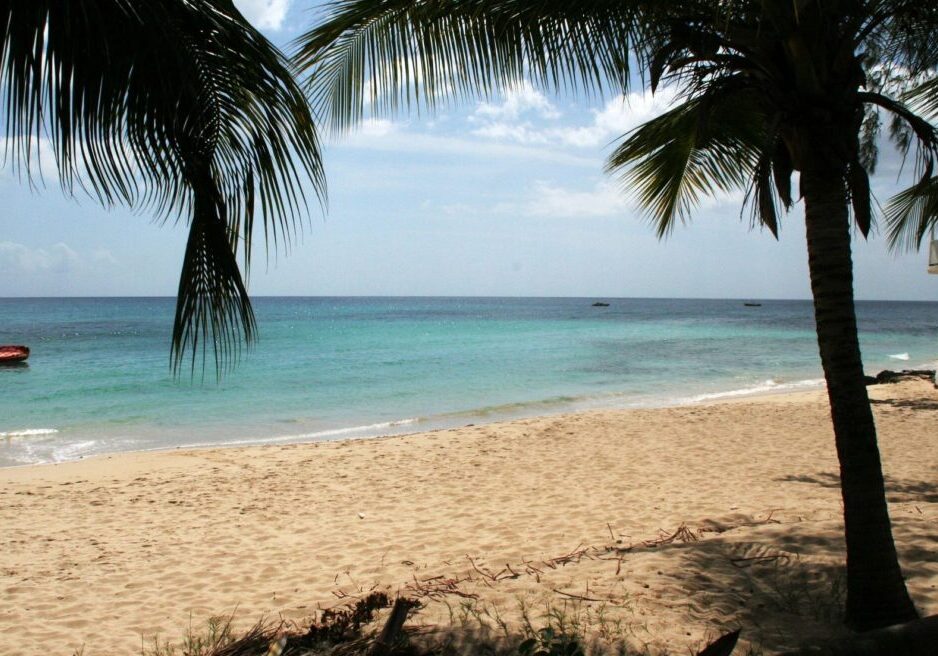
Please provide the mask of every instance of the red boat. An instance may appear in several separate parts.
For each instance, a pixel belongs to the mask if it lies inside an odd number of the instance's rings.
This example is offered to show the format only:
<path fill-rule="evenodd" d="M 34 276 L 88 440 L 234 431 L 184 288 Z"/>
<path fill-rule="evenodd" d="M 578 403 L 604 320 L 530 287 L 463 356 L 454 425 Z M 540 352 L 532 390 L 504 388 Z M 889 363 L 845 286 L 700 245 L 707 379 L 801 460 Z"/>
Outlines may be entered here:
<path fill-rule="evenodd" d="M 18 345 L 0 345 L 0 364 L 16 363 L 24 361 L 29 357 L 30 351 L 29 347 Z"/>

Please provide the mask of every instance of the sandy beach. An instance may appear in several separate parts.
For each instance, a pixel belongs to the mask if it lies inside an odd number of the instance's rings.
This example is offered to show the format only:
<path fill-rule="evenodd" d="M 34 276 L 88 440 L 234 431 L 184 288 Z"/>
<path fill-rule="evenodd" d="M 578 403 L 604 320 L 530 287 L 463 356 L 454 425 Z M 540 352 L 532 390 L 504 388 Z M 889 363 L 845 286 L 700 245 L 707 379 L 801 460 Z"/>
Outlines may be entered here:
<path fill-rule="evenodd" d="M 427 604 L 415 620 L 431 624 L 460 613 L 497 613 L 511 625 L 526 607 L 535 616 L 551 605 L 577 616 L 596 635 L 680 654 L 724 630 L 742 626 L 745 640 L 770 652 L 809 636 L 836 633 L 842 582 L 842 521 L 833 438 L 824 392 L 816 391 L 707 404 L 644 410 L 610 410 L 528 419 L 397 437 L 297 445 L 123 454 L 67 463 L 0 470 L 0 654 L 70 654 L 84 645 L 84 655 L 137 654 L 155 638 L 178 640 L 187 627 L 231 612 L 243 626 L 263 616 L 298 621 L 374 589 L 422 597 Z M 938 390 L 919 381 L 872 387 L 895 536 L 912 597 L 923 613 L 938 613 Z"/>

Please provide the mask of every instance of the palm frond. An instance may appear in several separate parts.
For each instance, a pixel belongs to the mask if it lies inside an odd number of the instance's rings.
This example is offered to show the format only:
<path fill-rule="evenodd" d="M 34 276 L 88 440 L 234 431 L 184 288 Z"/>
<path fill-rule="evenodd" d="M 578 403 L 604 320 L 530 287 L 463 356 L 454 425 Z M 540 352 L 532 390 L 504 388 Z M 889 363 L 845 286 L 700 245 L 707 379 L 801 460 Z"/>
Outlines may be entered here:
<path fill-rule="evenodd" d="M 239 248 L 246 272 L 250 266 L 255 215 L 262 219 L 265 236 L 274 247 L 288 242 L 306 213 L 308 189 L 324 202 L 325 182 L 312 113 L 286 59 L 237 12 L 230 0 L 149 0 L 143 3 L 130 0 L 0 0 L 0 28 L 4 37 L 0 57 L 0 93 L 3 99 L 8 162 L 13 168 L 28 172 L 40 140 L 48 138 L 55 156 L 61 183 L 68 194 L 84 190 L 106 207 L 119 203 L 189 224 L 201 262 L 185 261 L 172 344 L 174 367 L 180 363 L 184 346 L 194 346 L 193 331 L 202 331 L 200 344 L 217 344 L 220 358 L 236 353 L 225 345 L 254 335 L 253 321 L 240 273 L 226 261 Z M 203 284 L 206 267 L 225 280 L 214 287 Z M 220 248 L 220 233 L 225 235 L 226 252 L 205 256 L 205 247 Z M 228 316 L 226 321 L 202 322 L 198 316 Z M 212 289 L 231 289 L 232 293 L 218 294 Z"/>
<path fill-rule="evenodd" d="M 929 177 L 915 184 L 892 197 L 883 211 L 887 229 L 887 239 L 891 250 L 919 250 L 928 233 L 938 225 L 938 177 Z"/>
<path fill-rule="evenodd" d="M 903 99 L 911 106 L 932 120 L 938 119 L 938 77 L 933 77 L 923 81 L 907 91 Z"/>
<path fill-rule="evenodd" d="M 755 169 L 764 137 L 764 117 L 747 102 L 743 94 L 718 94 L 715 89 L 713 94 L 692 98 L 637 128 L 627 135 L 607 161 L 606 172 L 620 174 L 624 188 L 633 194 L 655 226 L 658 237 L 664 237 L 672 231 L 677 221 L 685 223 L 702 196 L 742 188 Z"/>
<path fill-rule="evenodd" d="M 344 130 L 360 120 L 366 102 L 378 114 L 394 113 L 401 107 L 431 108 L 442 98 L 486 97 L 526 78 L 543 88 L 591 93 L 611 88 L 619 92 L 629 87 L 630 54 L 635 52 L 632 42 L 642 3 L 637 0 L 591 0 L 584 2 L 549 0 L 337 0 L 329 5 L 324 23 L 299 38 L 296 59 L 300 68 L 308 73 L 308 89 L 318 114 L 335 130 Z"/>
<path fill-rule="evenodd" d="M 848 168 L 847 179 L 847 185 L 850 197 L 852 213 L 855 224 L 864 238 L 868 237 L 873 224 L 872 200 L 869 176 L 866 169 L 860 160 L 856 159 Z"/>
<path fill-rule="evenodd" d="M 890 62 L 904 71 L 904 78 L 911 79 L 938 66 L 938 4 L 919 0 L 871 0 L 863 4 L 863 14 L 867 19 L 864 28 L 859 34 L 858 43 L 862 43 L 868 49 L 873 46 L 878 52 L 880 61 Z"/>
<path fill-rule="evenodd" d="M 174 322 L 176 329 L 174 337 L 178 344 L 174 354 L 174 367 L 179 367 L 186 353 L 190 354 L 192 372 L 201 361 L 203 377 L 210 345 L 214 359 L 216 377 L 220 377 L 225 369 L 237 360 L 241 347 L 241 335 L 250 344 L 256 329 L 255 318 L 232 245 L 229 227 L 225 224 L 223 203 L 214 184 L 206 180 L 206 186 L 194 195 L 193 210 L 178 292 L 178 300 Z"/>
<path fill-rule="evenodd" d="M 918 248 L 938 216 L 938 191 L 933 175 L 938 164 L 938 129 L 928 120 L 913 110 L 918 109 L 927 115 L 938 110 L 938 85 L 932 79 L 918 85 L 904 96 L 910 104 L 875 93 L 859 93 L 861 100 L 887 110 L 893 117 L 891 137 L 905 157 L 915 145 L 915 166 L 914 175 L 919 179 L 911 187 L 895 195 L 884 210 L 889 247 L 894 250 Z M 861 179 L 856 165 L 851 168 L 850 182 L 854 213 L 859 219 L 864 211 L 869 213 L 869 208 L 857 207 L 857 200 L 869 196 L 869 181 Z"/>
<path fill-rule="evenodd" d="M 777 196 L 773 180 L 772 163 L 773 148 L 764 148 L 760 153 L 753 171 L 749 188 L 744 203 L 744 208 L 749 205 L 751 217 L 751 225 L 761 225 L 769 229 L 773 236 L 778 240 L 780 223 L 776 201 Z"/>
<path fill-rule="evenodd" d="M 793 204 L 793 200 L 791 188 L 791 178 L 794 172 L 794 168 L 791 155 L 785 143 L 779 139 L 776 143 L 775 152 L 773 156 L 772 167 L 772 172 L 776 190 L 786 210 L 790 210 Z"/>
<path fill-rule="evenodd" d="M 938 130 L 927 120 L 916 113 L 909 107 L 902 102 L 877 93 L 863 92 L 856 94 L 861 102 L 878 106 L 888 111 L 893 115 L 896 126 L 891 128 L 891 137 L 904 156 L 909 152 L 911 146 L 914 142 L 918 147 L 916 169 L 919 174 L 933 164 L 938 154 Z"/>

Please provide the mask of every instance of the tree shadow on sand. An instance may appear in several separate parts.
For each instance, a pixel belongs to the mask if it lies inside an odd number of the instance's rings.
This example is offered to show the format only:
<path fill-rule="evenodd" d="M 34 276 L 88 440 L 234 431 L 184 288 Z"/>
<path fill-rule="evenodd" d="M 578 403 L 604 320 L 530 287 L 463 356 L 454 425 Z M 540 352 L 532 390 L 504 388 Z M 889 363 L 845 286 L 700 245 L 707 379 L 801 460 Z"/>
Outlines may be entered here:
<path fill-rule="evenodd" d="M 731 618 L 723 628 L 742 628 L 742 638 L 768 653 L 798 647 L 802 641 L 848 635 L 842 623 L 846 581 L 843 561 L 844 541 L 834 525 L 821 530 L 817 526 L 785 525 L 785 533 L 767 528 L 756 533 L 771 532 L 770 540 L 748 532 L 737 540 L 728 535 L 673 547 L 681 550 L 679 566 L 665 576 L 673 578 L 672 585 L 684 589 L 688 615 L 696 620 L 711 621 L 713 617 Z"/>
<path fill-rule="evenodd" d="M 938 411 L 938 401 L 927 399 L 870 399 L 871 404 L 903 409 L 934 411 Z"/>
<path fill-rule="evenodd" d="M 670 585 L 683 590 L 689 616 L 702 621 L 712 621 L 713 617 L 733 618 L 717 628 L 742 628 L 742 638 L 766 653 L 795 649 L 803 645 L 851 635 L 843 624 L 846 581 L 842 522 L 835 520 L 757 526 L 727 532 L 715 537 L 688 544 L 675 544 L 669 548 L 680 550 L 680 566 L 665 574 L 671 579 Z M 938 539 L 938 531 L 923 517 L 907 514 L 894 518 L 893 524 L 903 570 L 915 599 L 923 609 L 933 608 L 938 600 L 933 583 L 938 564 L 938 556 L 933 547 Z"/>
<path fill-rule="evenodd" d="M 894 503 L 909 502 L 938 503 L 938 483 L 931 481 L 918 481 L 885 476 L 885 483 L 888 501 Z M 784 482 L 793 482 L 814 484 L 827 488 L 840 488 L 840 480 L 837 475 L 827 472 L 819 472 L 811 475 L 790 475 L 775 479 Z"/>

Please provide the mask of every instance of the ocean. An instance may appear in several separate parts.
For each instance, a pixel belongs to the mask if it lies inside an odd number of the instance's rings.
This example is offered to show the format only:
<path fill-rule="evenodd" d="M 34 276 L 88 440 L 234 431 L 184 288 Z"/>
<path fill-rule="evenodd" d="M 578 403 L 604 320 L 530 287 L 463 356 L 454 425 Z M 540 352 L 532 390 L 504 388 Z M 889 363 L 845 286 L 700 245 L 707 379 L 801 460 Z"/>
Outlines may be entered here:
<path fill-rule="evenodd" d="M 33 351 L 26 367 L 0 367 L 0 466 L 66 461 L 102 453 L 217 445 L 280 443 L 343 439 L 428 430 L 535 415 L 608 407 L 647 407 L 687 403 L 753 393 L 819 387 L 822 380 L 810 301 L 762 301 L 759 307 L 745 306 L 742 300 L 603 299 L 609 307 L 593 307 L 594 298 L 254 298 L 261 339 L 219 383 L 211 366 L 204 375 L 172 377 L 168 361 L 174 298 L 82 298 L 0 299 L 0 343 L 27 344 Z M 938 302 L 859 302 L 857 308 L 866 372 L 934 365 L 938 355 Z"/>

